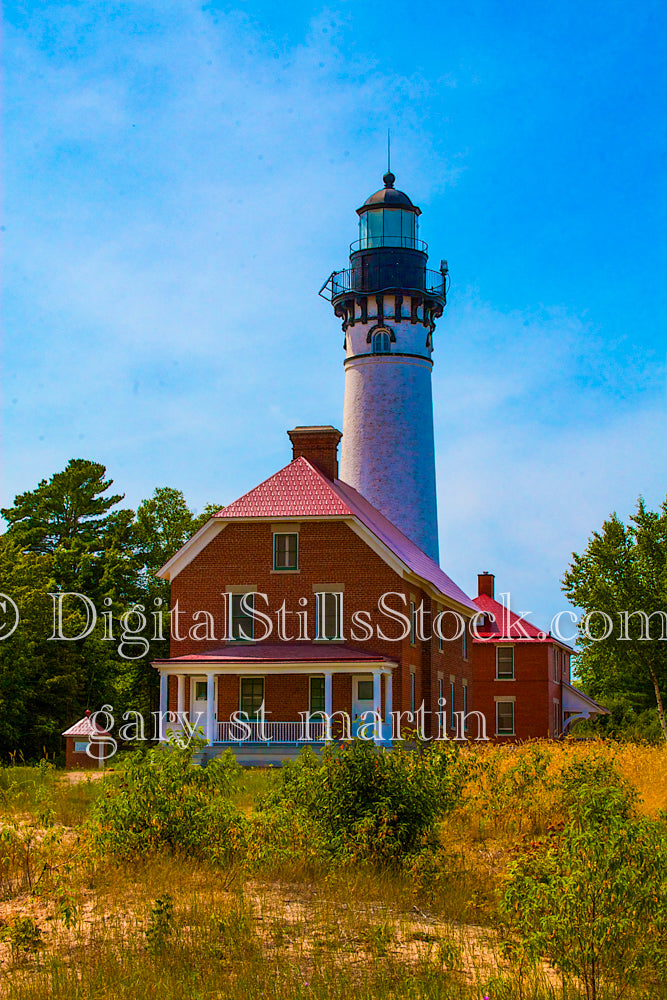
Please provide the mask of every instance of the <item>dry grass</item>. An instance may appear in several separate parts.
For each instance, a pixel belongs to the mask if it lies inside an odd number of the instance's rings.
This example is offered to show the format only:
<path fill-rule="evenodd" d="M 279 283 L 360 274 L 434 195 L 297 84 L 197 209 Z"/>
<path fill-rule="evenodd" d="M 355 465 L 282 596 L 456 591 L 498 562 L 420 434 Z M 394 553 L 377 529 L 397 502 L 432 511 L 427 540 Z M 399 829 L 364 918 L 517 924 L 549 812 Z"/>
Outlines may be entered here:
<path fill-rule="evenodd" d="M 34 841 L 34 861 L 47 866 L 38 891 L 27 884 L 22 866 L 26 859 L 9 835 L 0 854 L 4 891 L 0 912 L 0 996 L 18 1000 L 143 1000 L 199 1000 L 255 998 L 333 1000 L 483 1000 L 578 1000 L 582 993 L 545 965 L 530 971 L 509 955 L 495 916 L 495 894 L 507 864 L 519 845 L 546 828 L 558 814 L 557 777 L 572 759 L 608 759 L 639 790 L 641 811 L 652 818 L 667 807 L 667 748 L 594 743 L 528 744 L 512 750 L 492 746 L 473 751 L 480 766 L 468 777 L 462 806 L 441 824 L 438 847 L 422 852 L 405 871 L 392 873 L 301 865 L 298 858 L 271 877 L 250 876 L 241 866 L 223 871 L 183 858 L 154 858 L 121 867 L 93 860 L 75 846 L 79 828 L 95 796 L 104 792 L 104 780 L 86 776 L 79 782 L 34 769 L 7 769 L 0 776 L 0 842 L 6 831 L 27 831 Z M 234 800 L 246 815 L 276 779 L 275 772 L 250 770 Z M 652 984 L 646 992 L 626 993 L 627 1000 L 662 1000 L 667 994 L 662 984 Z M 38 823 L 47 809 L 55 836 L 48 841 Z"/>

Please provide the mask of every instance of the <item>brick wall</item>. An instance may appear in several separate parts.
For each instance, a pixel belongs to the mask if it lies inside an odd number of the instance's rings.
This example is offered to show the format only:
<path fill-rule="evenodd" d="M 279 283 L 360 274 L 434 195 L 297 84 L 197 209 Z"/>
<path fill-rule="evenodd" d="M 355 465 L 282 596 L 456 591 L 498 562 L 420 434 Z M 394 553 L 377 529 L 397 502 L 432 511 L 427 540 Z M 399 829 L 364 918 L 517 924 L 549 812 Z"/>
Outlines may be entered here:
<path fill-rule="evenodd" d="M 98 761 L 92 758 L 84 751 L 75 751 L 75 745 L 77 742 L 81 743 L 86 742 L 86 737 L 65 737 L 66 749 L 66 769 L 98 769 Z M 100 750 L 99 745 L 96 749 Z"/>
<path fill-rule="evenodd" d="M 268 642 L 277 642 L 275 611 L 286 601 L 288 633 L 298 633 L 299 598 L 307 598 L 309 638 L 315 637 L 315 585 L 330 584 L 344 587 L 344 633 L 346 645 L 399 661 L 393 677 L 393 710 L 410 710 L 410 667 L 416 668 L 416 705 L 423 699 L 428 712 L 437 711 L 437 670 L 456 676 L 458 708 L 462 708 L 462 678 L 472 681 L 471 663 L 463 660 L 461 639 L 444 643 L 440 653 L 437 640 L 411 644 L 410 637 L 398 642 L 390 638 L 399 634 L 402 627 L 379 614 L 376 603 L 383 593 L 397 592 L 406 596 L 405 606 L 398 597 L 391 598 L 391 606 L 407 614 L 412 598 L 418 606 L 423 598 L 426 610 L 432 612 L 431 601 L 415 585 L 408 585 L 343 522 L 301 520 L 299 530 L 299 570 L 295 572 L 273 572 L 273 528 L 267 521 L 230 524 L 174 579 L 171 589 L 173 607 L 178 602 L 181 639 L 171 639 L 171 657 L 214 650 L 225 644 L 226 624 L 226 587 L 250 586 L 267 595 L 268 604 L 258 599 L 257 608 L 271 614 L 275 629 Z M 274 719 L 298 719 L 298 713 L 308 709 L 308 680 L 306 676 L 284 675 L 280 679 L 266 675 L 266 706 Z M 352 611 L 369 611 L 373 625 L 379 624 L 388 639 L 355 640 L 350 633 Z M 220 678 L 218 719 L 225 719 L 239 707 L 238 676 Z M 351 711 L 351 675 L 333 676 L 333 708 Z M 214 619 L 214 638 L 198 640 L 187 635 L 196 611 L 208 611 Z M 176 710 L 176 679 L 172 677 L 169 688 L 169 709 Z M 432 627 L 432 614 L 426 616 L 426 635 Z M 189 690 L 185 702 L 189 707 Z"/>
<path fill-rule="evenodd" d="M 471 647 L 473 656 L 475 708 L 483 712 L 487 720 L 487 734 L 501 742 L 511 742 L 534 738 L 545 738 L 555 735 L 553 727 L 553 698 L 557 699 L 562 706 L 562 689 L 560 683 L 553 682 L 553 647 L 551 643 L 525 641 L 512 643 L 501 643 L 497 645 L 514 645 L 514 680 L 496 680 L 496 643 L 474 642 Z M 515 736 L 496 736 L 495 696 L 514 696 Z"/>

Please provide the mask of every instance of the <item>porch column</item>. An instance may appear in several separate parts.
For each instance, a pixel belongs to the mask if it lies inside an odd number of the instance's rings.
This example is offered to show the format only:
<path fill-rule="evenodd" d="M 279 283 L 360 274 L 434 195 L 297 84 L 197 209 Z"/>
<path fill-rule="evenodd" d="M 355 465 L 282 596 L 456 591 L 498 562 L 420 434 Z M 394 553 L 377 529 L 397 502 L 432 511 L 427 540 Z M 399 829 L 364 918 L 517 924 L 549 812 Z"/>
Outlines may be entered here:
<path fill-rule="evenodd" d="M 324 710 L 327 716 L 332 716 L 332 674 L 329 672 L 325 672 L 324 677 Z"/>
<path fill-rule="evenodd" d="M 380 672 L 373 672 L 373 711 L 381 717 L 381 690 L 382 676 Z"/>
<path fill-rule="evenodd" d="M 160 672 L 160 712 L 161 720 L 165 720 L 168 709 L 168 693 L 169 675 L 165 672 Z M 163 732 L 163 721 L 160 726 L 161 736 Z"/>
<path fill-rule="evenodd" d="M 207 692 L 206 715 L 206 736 L 210 744 L 213 743 L 215 739 L 214 698 L 215 698 L 215 674 L 210 671 L 207 674 Z"/>
<path fill-rule="evenodd" d="M 182 719 L 185 712 L 185 675 L 180 674 L 177 676 L 178 684 L 178 689 L 177 710 L 179 714 L 179 718 Z"/>

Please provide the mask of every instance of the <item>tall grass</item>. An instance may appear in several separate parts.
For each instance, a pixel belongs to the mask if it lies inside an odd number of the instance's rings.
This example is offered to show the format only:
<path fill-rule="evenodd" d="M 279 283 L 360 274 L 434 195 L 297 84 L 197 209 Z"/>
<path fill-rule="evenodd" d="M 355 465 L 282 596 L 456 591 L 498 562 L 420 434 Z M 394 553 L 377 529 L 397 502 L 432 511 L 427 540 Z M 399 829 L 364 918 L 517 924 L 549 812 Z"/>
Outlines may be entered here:
<path fill-rule="evenodd" d="M 518 940 L 507 935 L 498 917 L 497 898 L 509 864 L 568 820 L 565 776 L 579 763 L 596 774 L 611 766 L 637 791 L 637 811 L 654 820 L 667 806 L 667 747 L 565 742 L 531 743 L 516 747 L 474 747 L 459 760 L 463 788 L 457 808 L 437 825 L 434 836 L 396 868 L 378 870 L 369 865 L 334 864 L 311 851 L 307 827 L 272 831 L 277 849 L 270 845 L 272 818 L 254 807 L 280 780 L 276 770 L 248 769 L 230 799 L 258 831 L 248 854 L 217 865 L 175 853 L 117 863 L 87 852 L 84 823 L 98 796 L 107 794 L 107 779 L 70 784 L 49 766 L 0 768 L 0 996 L 18 1000 L 143 1000 L 195 1000 L 272 998 L 276 1000 L 372 1000 L 578 1000 L 584 994 L 576 979 L 565 980 L 543 962 L 529 964 Z M 624 993 L 624 1000 L 667 1000 L 665 982 L 648 980 Z M 31 877 L 25 878 L 26 848 Z"/>

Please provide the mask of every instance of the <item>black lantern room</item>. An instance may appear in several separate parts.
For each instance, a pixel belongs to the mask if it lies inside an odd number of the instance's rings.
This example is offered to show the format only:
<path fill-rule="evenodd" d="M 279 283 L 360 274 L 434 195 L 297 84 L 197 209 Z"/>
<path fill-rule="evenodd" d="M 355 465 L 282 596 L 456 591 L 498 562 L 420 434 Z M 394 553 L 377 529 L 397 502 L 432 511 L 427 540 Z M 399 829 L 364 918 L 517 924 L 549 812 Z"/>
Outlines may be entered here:
<path fill-rule="evenodd" d="M 319 292 L 332 301 L 335 311 L 343 320 L 343 329 L 359 320 L 366 322 L 368 296 L 395 294 L 399 318 L 402 295 L 410 297 L 409 316 L 412 322 L 422 322 L 432 330 L 435 317 L 441 315 L 446 301 L 447 266 L 444 261 L 439 272 L 427 270 L 428 246 L 418 238 L 418 222 L 421 211 L 406 194 L 394 187 L 395 175 L 389 171 L 383 176 L 384 187 L 370 196 L 357 211 L 359 218 L 359 239 L 350 245 L 350 268 L 332 273 Z"/>

